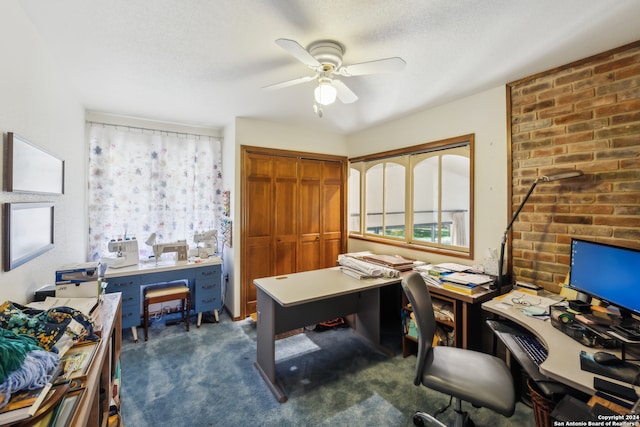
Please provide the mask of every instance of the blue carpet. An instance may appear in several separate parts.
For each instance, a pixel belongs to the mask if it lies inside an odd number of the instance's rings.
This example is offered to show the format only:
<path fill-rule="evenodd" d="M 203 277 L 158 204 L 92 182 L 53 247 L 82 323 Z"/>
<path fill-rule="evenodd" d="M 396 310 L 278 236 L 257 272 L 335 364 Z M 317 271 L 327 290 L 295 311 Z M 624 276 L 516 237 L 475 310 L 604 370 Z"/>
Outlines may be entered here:
<path fill-rule="evenodd" d="M 154 322 L 149 330 L 149 342 L 133 343 L 129 330 L 123 332 L 121 404 L 124 426 L 131 427 L 189 426 L 193 427 L 258 425 L 263 426 L 411 426 L 414 409 L 419 408 L 432 413 L 447 403 L 448 397 L 412 384 L 415 357 L 388 356 L 375 350 L 347 328 L 318 332 L 308 332 L 278 342 L 278 346 L 287 347 L 276 365 L 276 370 L 289 399 L 284 405 L 277 402 L 254 367 L 256 352 L 256 326 L 250 321 L 233 322 L 223 313 L 218 324 L 204 323 L 197 329 L 193 323 L 188 333 L 182 325 L 165 326 L 163 321 Z M 519 403 L 515 415 L 507 419 L 488 410 L 465 406 L 478 426 L 535 426 L 531 409 Z M 438 417 L 449 422 L 452 410 Z"/>

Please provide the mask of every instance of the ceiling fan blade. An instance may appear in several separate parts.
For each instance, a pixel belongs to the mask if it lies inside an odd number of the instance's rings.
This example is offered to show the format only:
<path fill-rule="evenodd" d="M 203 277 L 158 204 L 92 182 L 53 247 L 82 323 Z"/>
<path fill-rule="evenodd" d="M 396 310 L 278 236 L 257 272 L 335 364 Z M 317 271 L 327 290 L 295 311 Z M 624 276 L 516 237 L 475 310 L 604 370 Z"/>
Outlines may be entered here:
<path fill-rule="evenodd" d="M 321 65 L 318 60 L 314 57 L 304 48 L 297 42 L 293 40 L 281 38 L 275 41 L 279 46 L 297 59 L 306 65 L 312 68 L 318 67 Z"/>
<path fill-rule="evenodd" d="M 274 90 L 288 87 L 307 82 L 311 81 L 317 78 L 317 74 L 312 76 L 307 76 L 282 82 L 275 84 L 270 85 L 263 87 L 263 89 L 270 90 Z"/>
<path fill-rule="evenodd" d="M 358 96 L 341 81 L 333 78 L 332 82 L 333 86 L 337 89 L 337 97 L 345 104 L 349 104 L 354 102 L 358 100 Z"/>
<path fill-rule="evenodd" d="M 371 74 L 388 73 L 401 71 L 407 63 L 402 58 L 398 57 L 391 57 L 393 58 L 388 58 L 344 66 L 340 68 L 339 73 L 345 77 Z"/>

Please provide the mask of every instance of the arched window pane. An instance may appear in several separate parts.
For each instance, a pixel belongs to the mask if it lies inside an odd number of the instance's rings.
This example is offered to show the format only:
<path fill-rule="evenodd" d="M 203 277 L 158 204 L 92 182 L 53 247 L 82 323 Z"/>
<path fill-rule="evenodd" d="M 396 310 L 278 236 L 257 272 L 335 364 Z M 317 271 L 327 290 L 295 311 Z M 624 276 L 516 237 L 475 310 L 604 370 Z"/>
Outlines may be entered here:
<path fill-rule="evenodd" d="M 435 243 L 439 241 L 438 236 L 438 217 L 439 205 L 438 192 L 439 172 L 438 157 L 431 157 L 419 162 L 413 169 L 413 177 L 414 181 L 413 188 L 414 201 L 413 220 L 413 237 L 415 240 Z"/>
<path fill-rule="evenodd" d="M 470 181 L 470 161 L 468 157 L 461 155 L 444 155 L 442 158 L 442 217 L 441 221 L 443 229 L 442 232 L 442 243 L 457 246 L 468 246 L 469 238 L 469 211 L 470 189 L 468 184 Z"/>
<path fill-rule="evenodd" d="M 348 231 L 359 233 L 360 231 L 360 218 L 361 220 L 360 211 L 360 171 L 351 167 L 348 182 L 348 210 L 349 214 L 348 225 Z"/>
<path fill-rule="evenodd" d="M 369 169 L 366 173 L 366 232 L 374 234 L 382 234 L 383 221 L 383 164 L 377 164 Z"/>
<path fill-rule="evenodd" d="M 385 165 L 385 185 L 384 189 L 385 209 L 385 235 L 396 237 L 405 237 L 405 191 L 406 171 L 404 166 L 388 161 Z"/>

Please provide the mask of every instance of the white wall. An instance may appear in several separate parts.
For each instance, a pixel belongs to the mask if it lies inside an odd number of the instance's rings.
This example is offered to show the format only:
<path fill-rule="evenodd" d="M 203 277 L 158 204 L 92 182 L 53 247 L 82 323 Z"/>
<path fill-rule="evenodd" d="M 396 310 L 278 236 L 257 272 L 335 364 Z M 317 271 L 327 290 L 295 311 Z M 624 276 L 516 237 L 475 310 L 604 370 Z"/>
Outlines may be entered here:
<path fill-rule="evenodd" d="M 236 249 L 239 248 L 239 228 L 235 225 L 240 223 L 236 221 L 236 207 L 235 198 L 238 192 L 235 186 L 235 176 L 240 167 L 236 167 L 236 147 L 235 143 L 236 123 L 234 122 L 225 127 L 222 148 L 223 163 L 222 161 L 223 190 L 231 192 L 230 203 L 230 216 L 232 220 L 232 238 L 230 247 L 223 247 L 222 251 L 223 265 L 223 301 L 231 313 L 235 316 L 239 315 L 240 298 L 239 283 L 236 287 L 236 278 L 239 282 L 239 271 L 236 266 L 236 263 L 239 258 L 239 253 L 236 257 Z"/>
<path fill-rule="evenodd" d="M 87 218 L 85 207 L 86 169 L 86 153 L 84 147 L 84 110 L 65 84 L 57 69 L 53 59 L 45 48 L 41 40 L 15 0 L 0 1 L 0 14 L 2 21 L 0 28 L 0 55 L 2 62 L 0 69 L 0 131 L 5 145 L 8 132 L 14 132 L 65 161 L 65 194 L 58 196 L 15 194 L 2 191 L 0 195 L 0 203 L 36 201 L 51 201 L 55 203 L 55 248 L 8 272 L 0 271 L 0 303 L 8 300 L 21 303 L 30 302 L 34 290 L 45 284 L 55 283 L 55 269 L 62 265 L 85 261 Z"/>
<path fill-rule="evenodd" d="M 455 261 L 465 264 L 482 264 L 489 248 L 499 249 L 501 237 L 507 224 L 507 140 L 506 117 L 506 89 L 503 86 L 435 108 L 416 113 L 366 130 L 349 136 L 347 142 L 349 158 L 474 133 L 475 137 L 474 216 L 474 260 L 464 260 L 439 256 L 429 253 L 376 244 L 356 239 L 349 239 L 349 251 L 371 250 L 378 253 L 398 254 L 429 262 Z"/>
<path fill-rule="evenodd" d="M 241 184 L 240 171 L 241 153 L 240 149 L 241 145 L 264 147 L 287 150 L 343 156 L 347 156 L 347 149 L 344 136 L 328 133 L 324 133 L 301 127 L 247 118 L 237 118 L 235 124 L 235 134 L 232 136 L 225 133 L 225 144 L 234 144 L 234 154 L 235 158 L 233 162 L 235 166 L 234 181 L 231 197 L 232 202 L 233 234 L 233 255 L 229 256 L 233 261 L 233 271 L 229 271 L 229 287 L 226 305 L 234 317 L 240 316 L 240 276 L 241 266 L 239 225 L 240 221 L 240 210 L 233 207 L 239 207 Z M 230 176 L 226 167 L 224 174 Z M 229 160 L 225 156 L 225 161 Z"/>

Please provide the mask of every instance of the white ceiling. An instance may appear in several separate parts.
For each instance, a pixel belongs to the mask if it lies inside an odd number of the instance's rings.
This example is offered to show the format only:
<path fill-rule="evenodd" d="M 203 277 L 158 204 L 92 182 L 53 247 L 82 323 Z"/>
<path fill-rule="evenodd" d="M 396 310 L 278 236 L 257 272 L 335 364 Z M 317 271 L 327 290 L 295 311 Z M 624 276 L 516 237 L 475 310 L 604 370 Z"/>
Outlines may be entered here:
<path fill-rule="evenodd" d="M 21 5 L 69 81 L 70 86 L 88 110 L 177 123 L 223 127 L 239 116 L 292 123 L 347 134 L 414 111 L 432 107 L 623 45 L 640 39 L 640 1 L 634 0 L 108 0 L 20 0 Z M 396 56 L 402 57 L 408 65 L 399 73 L 352 77 L 343 79 L 360 98 L 353 104 L 336 103 L 325 108 L 323 118 L 318 118 L 312 110 L 314 83 L 310 82 L 274 91 L 263 90 L 265 86 L 313 73 L 273 42 L 279 38 L 294 39 L 305 47 L 317 39 L 334 39 L 346 46 L 345 65 Z"/>

